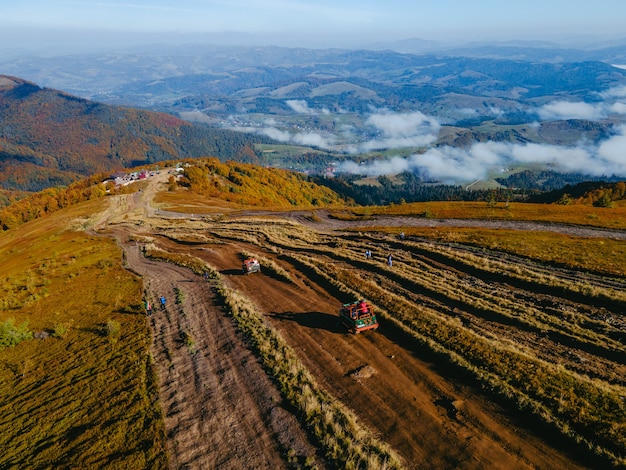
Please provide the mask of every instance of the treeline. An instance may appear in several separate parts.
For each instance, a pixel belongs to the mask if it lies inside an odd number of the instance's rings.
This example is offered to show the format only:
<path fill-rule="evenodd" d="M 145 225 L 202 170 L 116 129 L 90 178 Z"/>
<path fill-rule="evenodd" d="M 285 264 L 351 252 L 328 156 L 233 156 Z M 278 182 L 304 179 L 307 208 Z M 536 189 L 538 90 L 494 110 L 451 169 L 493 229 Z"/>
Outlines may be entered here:
<path fill-rule="evenodd" d="M 105 196 L 108 189 L 101 182 L 105 176 L 101 174 L 73 183 L 67 187 L 59 187 L 51 188 L 35 193 L 17 201 L 0 210 L 0 229 L 6 230 L 72 205 L 81 202 Z"/>
<path fill-rule="evenodd" d="M 615 201 L 626 200 L 626 181 L 622 181 L 611 183 L 604 181 L 587 181 L 573 186 L 568 184 L 560 189 L 537 195 L 531 198 L 529 202 L 550 203 L 554 203 L 568 205 L 573 204 L 592 205 L 598 207 L 611 207 Z"/>
<path fill-rule="evenodd" d="M 523 200 L 528 196 L 526 191 L 514 191 L 509 189 L 489 190 L 467 190 L 462 186 L 447 185 L 424 182 L 419 176 L 409 172 L 400 174 L 397 178 L 402 182 L 383 176 L 377 178 L 378 186 L 354 184 L 360 176 L 348 175 L 341 175 L 335 178 L 315 177 L 314 181 L 318 184 L 326 186 L 347 200 L 351 200 L 360 205 L 378 205 L 397 204 L 413 202 L 440 201 L 487 201 L 504 202 L 514 200 Z"/>
<path fill-rule="evenodd" d="M 30 193 L 21 191 L 4 190 L 0 189 L 0 210 L 10 205 L 15 203 L 21 199 L 30 195 Z"/>
<path fill-rule="evenodd" d="M 501 184 L 507 182 L 510 186 L 496 189 L 468 190 L 459 185 L 446 185 L 425 181 L 418 175 L 408 172 L 398 175 L 392 180 L 385 176 L 377 177 L 377 185 L 357 184 L 361 176 L 344 174 L 331 178 L 316 176 L 313 180 L 318 184 L 326 186 L 347 200 L 351 200 L 360 205 L 382 205 L 415 202 L 440 201 L 450 201 L 521 202 L 593 205 L 601 207 L 610 207 L 613 202 L 625 199 L 626 183 L 614 177 L 596 181 L 584 181 L 585 175 L 572 174 L 568 175 L 549 171 L 542 172 L 524 171 L 503 179 L 497 179 Z M 573 186 L 568 182 L 582 180 Z M 546 191 L 543 186 L 550 188 L 559 188 Z"/>
<path fill-rule="evenodd" d="M 580 191 L 586 192 L 585 188 L 587 184 L 602 184 L 608 182 L 619 182 L 621 178 L 613 176 L 607 176 L 595 177 L 579 173 L 560 173 L 553 171 L 541 171 L 525 170 L 513 174 L 505 178 L 496 178 L 497 182 L 508 188 L 538 192 L 553 192 L 558 193 L 563 187 L 581 184 Z M 582 196 L 582 192 L 574 196 L 577 197 Z"/>
<path fill-rule="evenodd" d="M 280 169 L 260 167 L 256 165 L 234 162 L 223 163 L 215 158 L 210 158 L 190 161 L 184 172 L 184 176 L 179 183 L 204 196 L 213 197 L 247 206 L 258 206 L 271 208 L 300 207 L 314 207 L 341 204 L 346 204 L 339 196 L 327 187 L 317 185 L 306 176 L 302 174 Z"/>

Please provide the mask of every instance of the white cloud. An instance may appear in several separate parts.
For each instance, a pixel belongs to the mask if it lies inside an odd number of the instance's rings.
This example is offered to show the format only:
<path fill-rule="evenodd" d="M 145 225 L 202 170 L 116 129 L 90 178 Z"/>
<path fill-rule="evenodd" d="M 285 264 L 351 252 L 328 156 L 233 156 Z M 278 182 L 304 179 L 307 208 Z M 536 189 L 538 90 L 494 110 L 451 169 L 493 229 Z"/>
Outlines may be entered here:
<path fill-rule="evenodd" d="M 430 150 L 423 155 L 415 155 L 411 157 L 415 167 L 428 178 L 437 180 L 447 184 L 452 184 L 458 181 L 468 181 L 485 178 L 488 166 L 479 164 L 478 161 L 473 161 L 472 154 L 453 147 L 443 147 L 440 149 L 434 149 Z"/>
<path fill-rule="evenodd" d="M 543 120 L 585 119 L 588 120 L 599 120 L 606 119 L 609 114 L 626 114 L 626 103 L 619 100 L 626 97 L 626 85 L 612 88 L 597 94 L 603 101 L 596 103 L 557 101 L 546 104 L 535 110 L 536 114 Z"/>
<path fill-rule="evenodd" d="M 619 86 L 611 88 L 603 92 L 599 93 L 599 95 L 605 99 L 618 98 L 626 98 L 626 85 L 621 85 L 623 86 Z"/>
<path fill-rule="evenodd" d="M 626 125 L 621 125 L 618 130 L 618 133 L 600 144 L 597 151 L 599 157 L 606 163 L 604 167 L 607 173 L 603 172 L 600 174 L 612 174 L 610 173 L 623 174 L 623 170 L 626 165 Z"/>
<path fill-rule="evenodd" d="M 626 176 L 626 125 L 619 128 L 617 133 L 597 146 L 585 146 L 567 147 L 551 145 L 529 144 L 514 144 L 498 142 L 476 143 L 466 150 L 448 146 L 430 149 L 424 153 L 405 158 L 395 157 L 385 161 L 378 161 L 362 165 L 344 163 L 337 168 L 342 171 L 371 176 L 397 173 L 403 171 L 415 171 L 427 178 L 448 184 L 459 184 L 487 178 L 491 172 L 521 164 L 546 164 L 558 171 L 569 173 L 579 173 L 597 176 Z"/>
<path fill-rule="evenodd" d="M 429 130 L 433 128 L 439 129 L 439 124 L 434 118 L 429 117 L 418 111 L 417 112 L 394 114 L 390 113 L 374 114 L 368 117 L 365 123 L 373 126 L 381 130 L 387 137 L 411 137 L 423 130 Z"/>
<path fill-rule="evenodd" d="M 412 170 L 410 159 L 399 157 L 392 157 L 391 159 L 375 161 L 373 161 L 363 165 L 350 161 L 342 162 L 338 168 L 340 172 L 359 174 L 369 176 L 378 176 L 388 174 L 395 174 Z"/>
<path fill-rule="evenodd" d="M 297 144 L 308 146 L 313 146 L 321 148 L 329 148 L 332 144 L 331 139 L 325 137 L 317 133 L 310 132 L 308 133 L 304 133 L 292 134 L 291 141 Z"/>
<path fill-rule="evenodd" d="M 582 173 L 597 176 L 607 175 L 626 176 L 626 124 L 616 129 L 614 135 L 597 145 L 582 143 L 576 146 L 566 146 L 535 144 L 516 144 L 501 142 L 488 142 L 476 143 L 467 149 L 448 146 L 427 149 L 424 153 L 413 155 L 407 158 L 397 157 L 360 164 L 345 161 L 337 167 L 339 171 L 370 176 L 399 173 L 405 171 L 418 172 L 426 178 L 449 184 L 459 184 L 486 178 L 494 172 L 513 166 L 539 164 L 549 165 L 557 171 Z M 349 152 L 366 152 L 371 150 L 416 147 L 427 147 L 437 139 L 441 125 L 438 120 L 420 112 L 396 113 L 386 111 L 372 113 L 364 122 L 377 137 L 366 142 L 350 146 Z M 610 113 L 626 114 L 626 104 L 621 102 L 591 104 L 559 101 L 542 106 L 537 112 L 543 119 L 600 119 Z M 265 128 L 245 129 L 269 136 L 277 141 L 328 149 L 339 143 L 334 135 L 315 132 L 293 132 L 277 128 L 275 120 L 267 120 Z M 295 111 L 305 114 L 315 113 L 304 100 L 291 100 L 287 103 Z M 352 125 L 339 123 L 338 129 L 344 141 L 346 137 L 357 137 L 357 130 Z M 620 88 L 610 92 L 616 96 L 622 93 Z M 530 126 L 540 126 L 537 121 Z M 499 110 L 493 109 L 494 115 Z"/>
<path fill-rule="evenodd" d="M 416 111 L 411 113 L 392 113 L 388 112 L 371 114 L 364 123 L 373 128 L 377 132 L 383 135 L 379 138 L 373 139 L 358 145 L 350 147 L 347 151 L 354 152 L 366 152 L 378 149 L 388 149 L 429 145 L 437 139 L 441 125 L 435 118 L 427 116 L 420 112 Z"/>
<path fill-rule="evenodd" d="M 556 101 L 545 105 L 537 109 L 537 113 L 541 119 L 546 120 L 584 119 L 591 120 L 597 120 L 605 118 L 606 114 L 603 103 L 597 104 L 592 104 L 580 102 Z"/>
<path fill-rule="evenodd" d="M 318 133 L 311 132 L 293 133 L 272 127 L 258 129 L 242 128 L 238 129 L 247 132 L 256 132 L 260 134 L 265 135 L 277 141 L 285 143 L 290 143 L 307 146 L 311 146 L 328 149 L 335 143 L 333 136 L 324 136 Z"/>
<path fill-rule="evenodd" d="M 272 127 L 268 128 L 264 128 L 258 132 L 280 142 L 289 142 L 291 139 L 291 135 L 289 132 L 280 130 Z"/>
<path fill-rule="evenodd" d="M 289 100 L 285 102 L 291 109 L 297 113 L 302 114 L 314 114 L 314 112 L 310 107 L 309 109 L 308 103 L 304 100 Z"/>
<path fill-rule="evenodd" d="M 615 102 L 617 103 L 614 103 L 608 108 L 609 112 L 617 114 L 626 114 L 626 103 L 619 102 Z"/>
<path fill-rule="evenodd" d="M 491 115 L 499 117 L 500 116 L 502 116 L 506 113 L 501 108 L 494 106 L 490 106 L 488 109 Z"/>

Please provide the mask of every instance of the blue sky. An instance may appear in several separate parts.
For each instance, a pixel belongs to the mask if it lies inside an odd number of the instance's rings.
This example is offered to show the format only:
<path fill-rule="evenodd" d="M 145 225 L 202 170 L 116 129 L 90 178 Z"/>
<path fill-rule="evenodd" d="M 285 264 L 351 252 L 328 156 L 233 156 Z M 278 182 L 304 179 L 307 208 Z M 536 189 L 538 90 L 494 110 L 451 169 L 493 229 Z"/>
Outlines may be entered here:
<path fill-rule="evenodd" d="M 0 40 L 5 46 L 10 43 L 50 45 L 57 42 L 84 43 L 135 41 L 142 36 L 146 42 L 162 41 L 183 42 L 187 39 L 191 42 L 201 37 L 216 38 L 226 34 L 230 41 L 254 43 L 259 40 L 285 45 L 321 47 L 362 45 L 375 42 L 419 38 L 443 41 L 564 39 L 569 41 L 626 38 L 626 0 L 525 0 L 517 3 L 500 0 L 388 0 L 384 1 L 362 0 L 177 0 L 173 1 L 159 0 L 0 0 Z"/>

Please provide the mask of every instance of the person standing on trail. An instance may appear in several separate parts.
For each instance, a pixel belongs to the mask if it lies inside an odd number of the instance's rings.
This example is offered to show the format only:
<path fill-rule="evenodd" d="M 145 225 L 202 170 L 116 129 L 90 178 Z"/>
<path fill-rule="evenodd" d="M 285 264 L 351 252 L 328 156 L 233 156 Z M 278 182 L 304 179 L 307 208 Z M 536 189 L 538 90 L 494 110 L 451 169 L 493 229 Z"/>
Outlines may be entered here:
<path fill-rule="evenodd" d="M 371 259 L 371 252 L 368 248 L 365 252 L 365 255 L 366 259 Z"/>
<path fill-rule="evenodd" d="M 152 315 L 152 306 L 149 300 L 147 298 L 145 301 L 145 307 L 147 315 L 150 316 Z"/>
<path fill-rule="evenodd" d="M 392 256 L 393 255 L 389 254 L 387 260 L 387 264 L 390 266 L 388 267 L 392 267 Z"/>
<path fill-rule="evenodd" d="M 166 299 L 163 295 L 160 297 L 161 309 L 161 310 L 165 310 L 166 308 Z"/>

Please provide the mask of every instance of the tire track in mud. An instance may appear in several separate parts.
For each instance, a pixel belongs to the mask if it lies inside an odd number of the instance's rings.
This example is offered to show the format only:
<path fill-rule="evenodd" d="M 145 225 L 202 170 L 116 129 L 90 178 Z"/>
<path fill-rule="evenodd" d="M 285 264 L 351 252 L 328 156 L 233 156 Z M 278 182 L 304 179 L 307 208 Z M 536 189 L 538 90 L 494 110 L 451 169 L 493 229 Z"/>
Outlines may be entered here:
<path fill-rule="evenodd" d="M 626 384 L 626 352 L 622 349 L 617 350 L 604 344 L 591 344 L 569 333 L 550 327 L 530 324 L 523 318 L 504 316 L 500 313 L 490 310 L 488 304 L 478 307 L 460 299 L 452 299 L 432 287 L 421 284 L 394 270 L 385 270 L 383 261 L 372 263 L 349 256 L 311 247 L 307 252 L 329 263 L 343 263 L 350 269 L 357 270 L 363 279 L 371 279 L 384 289 L 453 318 L 458 318 L 465 328 L 472 329 L 484 336 L 505 339 L 520 347 L 527 347 L 549 362 L 567 364 L 568 369 L 620 385 Z M 502 283 L 511 279 L 504 275 L 499 282 L 493 281 L 497 276 L 453 261 L 448 264 L 443 263 L 440 254 L 419 250 L 419 261 L 457 278 L 454 284 L 471 286 L 472 290 L 492 291 L 504 299 L 510 299 L 551 316 L 563 317 L 570 310 L 585 314 L 590 319 L 599 316 L 598 311 L 602 310 L 602 316 L 612 318 L 621 317 L 618 309 L 623 303 L 600 302 L 598 307 L 590 297 L 574 296 L 553 295 L 559 290 L 552 288 L 553 294 L 541 294 L 542 286 L 526 282 Z M 594 326 L 598 333 L 608 338 L 624 333 L 605 322 L 594 321 Z M 396 263 L 413 263 L 412 248 L 392 243 L 395 253 L 406 248 L 409 255 L 396 258 Z M 390 243 L 385 236 L 376 241 L 370 238 L 368 246 L 378 247 L 382 242 L 388 250 Z M 602 304 L 613 306 L 616 310 L 612 312 L 605 309 Z M 354 241 L 354 237 L 348 236 L 343 239 Z"/>
<path fill-rule="evenodd" d="M 424 357 L 425 351 L 415 350 L 416 346 L 384 322 L 378 332 L 350 335 L 336 326 L 336 310 L 346 296 L 290 257 L 263 250 L 263 256 L 273 259 L 296 279 L 295 285 L 286 285 L 263 274 L 241 275 L 232 268 L 240 263 L 239 254 L 244 251 L 260 251 L 260 247 L 227 236 L 220 237 L 221 245 L 213 246 L 211 254 L 196 247 L 197 253 L 219 269 L 240 290 L 251 296 L 293 348 L 321 385 L 355 412 L 361 420 L 404 457 L 408 468 L 520 468 L 583 468 L 532 435 L 516 419 L 468 387 L 456 381 L 450 371 L 444 371 Z M 356 372 L 365 369 L 372 373 L 360 378 Z M 453 417 L 452 406 L 458 411 Z M 181 245 L 180 251 L 189 250 Z"/>
<path fill-rule="evenodd" d="M 350 270 L 356 270 L 362 274 L 373 270 L 378 272 L 383 278 L 396 279 L 396 263 L 393 269 L 386 269 L 381 257 L 379 265 L 365 263 L 358 255 L 363 253 L 341 240 L 346 234 L 336 233 L 326 237 L 300 234 L 296 228 L 292 235 L 293 242 L 288 241 L 289 235 L 279 234 L 270 236 L 271 230 L 262 230 L 264 236 L 241 223 L 241 235 L 237 236 L 234 232 L 232 223 L 225 233 L 232 234 L 221 238 L 223 242 L 232 236 L 232 244 L 243 244 L 243 240 L 254 238 L 263 239 L 262 243 L 268 250 L 284 254 L 291 253 L 317 258 L 316 263 L 329 267 L 328 272 L 332 278 L 335 269 L 329 266 Z M 553 347 L 556 353 L 546 356 L 549 363 L 565 365 L 573 370 L 590 372 L 589 376 L 599 376 L 611 383 L 621 384 L 625 373 L 623 365 L 605 360 L 602 356 L 607 353 L 602 346 L 597 350 L 585 344 L 586 340 L 581 339 L 582 350 L 578 350 L 571 345 L 580 343 L 561 344 L 562 336 L 555 339 L 544 338 L 540 333 L 534 337 L 524 332 L 518 332 L 515 325 L 510 325 L 485 322 L 481 315 L 474 315 L 477 321 L 473 328 L 483 329 L 487 337 L 507 341 L 507 337 L 511 338 L 512 348 L 514 343 L 524 344 L 531 351 L 542 351 L 550 353 Z M 545 310 L 545 302 L 553 306 L 555 301 L 568 302 L 566 291 L 563 297 L 549 298 L 537 292 L 541 284 L 536 284 L 529 291 L 512 289 L 506 285 L 490 286 L 490 289 L 502 289 L 514 297 L 521 296 L 526 304 L 533 305 L 540 310 Z M 312 270 L 307 271 L 306 266 L 295 263 L 296 271 L 306 273 L 310 280 L 328 289 L 329 282 L 315 276 Z M 380 288 L 393 292 L 402 292 L 400 296 L 411 297 L 410 292 L 420 289 L 410 283 L 408 290 L 398 290 L 391 284 L 379 281 Z M 548 438 L 554 438 L 558 447 L 564 448 L 568 446 L 554 434 Z M 398 258 L 401 262 L 399 267 L 409 259 Z M 461 269 L 460 273 L 471 281 L 472 277 L 464 274 Z M 623 348 L 618 348 L 617 355 L 623 354 Z M 399 278 L 402 284 L 409 278 Z M 579 328 L 574 323 L 572 332 Z M 287 258 L 278 257 L 284 261 L 292 261 Z M 614 358 L 615 354 L 609 352 L 607 355 Z M 601 357 L 595 357 L 593 353 L 599 353 Z M 353 250 L 350 254 L 346 254 L 346 250 Z M 300 241 L 309 239 L 307 244 Z M 304 326 L 306 322 L 297 322 Z M 355 285 L 360 282 L 355 278 Z M 567 303 L 575 308 L 575 304 Z M 447 303 L 445 297 L 442 302 Z M 444 399 L 441 403 L 448 403 Z"/>
<path fill-rule="evenodd" d="M 434 219 L 421 217 L 376 215 L 362 220 L 342 220 L 330 217 L 329 212 L 324 210 L 306 211 L 274 212 L 258 210 L 260 211 L 241 211 L 234 214 L 236 216 L 267 216 L 280 217 L 296 221 L 305 226 L 318 230 L 334 230 L 355 229 L 359 227 L 446 227 L 455 228 L 464 227 L 490 229 L 504 229 L 526 231 L 543 231 L 559 233 L 579 237 L 602 238 L 626 240 L 626 231 L 546 222 L 538 222 L 506 220 L 464 219 Z M 310 217 L 314 213 L 316 217 Z"/>
<path fill-rule="evenodd" d="M 136 237 L 153 237 L 155 233 L 150 217 L 163 217 L 161 212 L 151 207 L 153 197 L 169 176 L 165 171 L 149 180 L 143 191 L 114 197 L 106 210 L 95 218 L 90 234 L 114 237 L 122 249 L 125 267 L 143 279 L 145 295 L 157 306 L 159 295 L 166 295 L 167 310 L 156 310 L 148 319 L 152 332 L 151 353 L 158 380 L 159 399 L 163 412 L 170 469 L 196 469 L 217 468 L 223 469 L 262 468 L 284 469 L 308 463 L 324 469 L 325 463 L 291 411 L 285 408 L 279 393 L 237 331 L 231 320 L 215 302 L 210 283 L 186 269 L 167 263 L 145 259 Z M 184 333 L 189 333 L 192 345 L 185 344 Z M 181 303 L 175 303 L 178 289 Z"/>

